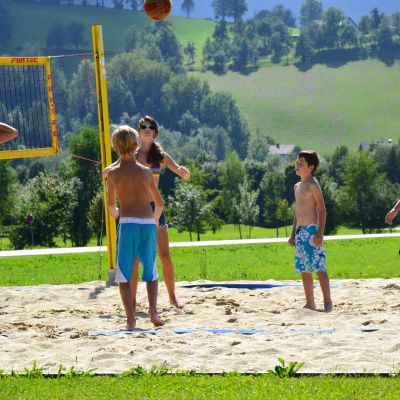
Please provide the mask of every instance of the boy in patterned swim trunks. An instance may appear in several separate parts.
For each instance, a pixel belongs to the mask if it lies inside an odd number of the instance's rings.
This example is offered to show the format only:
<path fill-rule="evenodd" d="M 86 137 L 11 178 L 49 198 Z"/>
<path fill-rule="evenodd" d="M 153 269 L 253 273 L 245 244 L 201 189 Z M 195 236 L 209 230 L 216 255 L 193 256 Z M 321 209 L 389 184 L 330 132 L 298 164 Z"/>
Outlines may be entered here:
<path fill-rule="evenodd" d="M 333 310 L 330 292 L 329 278 L 326 269 L 326 256 L 325 249 L 323 245 L 323 236 L 326 219 L 326 212 L 323 195 L 318 181 L 312 176 L 319 164 L 317 152 L 309 150 L 300 152 L 297 157 L 295 169 L 296 173 L 301 179 L 294 187 L 296 210 L 291 235 L 288 242 L 290 246 L 295 246 L 295 267 L 296 271 L 301 273 L 306 302 L 304 307 L 312 310 L 316 309 L 314 298 L 313 278 L 312 273 L 316 272 L 319 280 L 323 296 L 324 304 L 324 311 L 329 312 Z"/>
<path fill-rule="evenodd" d="M 136 162 L 135 153 L 137 147 L 138 135 L 136 131 L 127 125 L 122 125 L 112 133 L 112 145 L 120 157 L 120 162 L 110 168 L 107 176 L 108 184 L 108 205 L 111 215 L 115 218 L 119 218 L 119 231 L 117 249 L 117 256 L 116 281 L 119 285 L 120 294 L 127 317 L 127 330 L 133 330 L 136 325 L 132 301 L 131 282 L 134 261 L 137 256 L 143 265 L 142 280 L 146 281 L 149 304 L 149 316 L 151 321 L 156 327 L 164 324 L 158 315 L 157 308 L 158 276 L 155 263 L 157 248 L 157 226 L 163 207 L 162 199 L 153 178 L 151 169 Z M 155 204 L 154 215 L 150 203 L 151 197 Z M 119 200 L 120 210 L 116 205 L 117 195 Z"/>

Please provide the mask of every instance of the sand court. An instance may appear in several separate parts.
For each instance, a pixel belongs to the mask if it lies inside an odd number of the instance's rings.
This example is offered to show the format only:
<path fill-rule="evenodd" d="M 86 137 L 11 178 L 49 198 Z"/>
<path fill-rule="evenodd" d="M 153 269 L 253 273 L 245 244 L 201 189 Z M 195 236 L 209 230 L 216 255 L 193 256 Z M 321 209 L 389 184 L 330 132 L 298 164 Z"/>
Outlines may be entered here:
<path fill-rule="evenodd" d="M 121 332 L 125 326 L 125 317 L 117 286 L 106 286 L 104 282 L 98 281 L 75 285 L 43 285 L 32 287 L 0 287 L 0 368 L 7 372 L 32 368 L 34 361 L 48 373 L 57 372 L 59 365 L 87 370 L 93 368 L 100 373 L 123 372 L 133 367 L 165 366 L 177 370 L 194 370 L 198 372 L 264 372 L 276 365 L 278 356 L 290 361 L 306 362 L 301 372 L 397 372 L 400 368 L 400 311 L 394 311 L 390 306 L 400 303 L 400 279 L 367 279 L 363 280 L 332 280 L 332 296 L 335 308 L 331 314 L 303 309 L 304 295 L 299 281 L 236 282 L 239 288 L 211 287 L 183 287 L 187 285 L 211 283 L 206 281 L 177 283 L 179 298 L 186 304 L 183 311 L 170 307 L 164 283 L 160 283 L 159 312 L 167 324 L 157 331 L 147 317 L 147 298 L 145 285 L 141 283 L 138 290 L 137 330 L 132 335 Z M 239 287 L 246 283 L 268 285 L 272 288 L 251 290 Z M 318 287 L 315 291 L 317 307 L 322 308 L 322 297 Z"/>

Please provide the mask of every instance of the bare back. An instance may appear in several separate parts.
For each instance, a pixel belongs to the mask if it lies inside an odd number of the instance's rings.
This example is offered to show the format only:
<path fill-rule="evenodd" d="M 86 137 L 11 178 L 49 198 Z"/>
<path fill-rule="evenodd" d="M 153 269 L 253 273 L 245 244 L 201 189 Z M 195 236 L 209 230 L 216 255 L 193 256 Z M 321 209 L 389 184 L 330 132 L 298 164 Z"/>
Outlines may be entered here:
<path fill-rule="evenodd" d="M 317 192 L 321 192 L 318 182 L 313 178 L 305 182 L 299 182 L 295 185 L 294 189 L 296 204 L 296 219 L 298 225 L 303 226 L 311 224 L 318 223 L 318 208 L 315 193 Z"/>
<path fill-rule="evenodd" d="M 108 174 L 109 184 L 112 184 L 118 197 L 120 206 L 120 217 L 153 218 L 153 212 L 150 205 L 150 184 L 153 177 L 150 169 L 138 163 L 134 159 L 122 161 L 111 169 Z"/>

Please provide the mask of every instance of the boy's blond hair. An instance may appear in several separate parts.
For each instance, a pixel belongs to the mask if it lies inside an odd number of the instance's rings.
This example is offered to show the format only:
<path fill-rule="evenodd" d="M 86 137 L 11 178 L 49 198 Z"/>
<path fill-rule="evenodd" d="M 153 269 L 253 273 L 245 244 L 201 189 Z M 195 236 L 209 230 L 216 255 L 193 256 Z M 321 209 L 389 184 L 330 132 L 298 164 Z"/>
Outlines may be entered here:
<path fill-rule="evenodd" d="M 134 152 L 137 146 L 138 140 L 138 134 L 136 130 L 127 125 L 122 125 L 115 129 L 112 135 L 112 145 L 119 155 L 125 155 Z"/>

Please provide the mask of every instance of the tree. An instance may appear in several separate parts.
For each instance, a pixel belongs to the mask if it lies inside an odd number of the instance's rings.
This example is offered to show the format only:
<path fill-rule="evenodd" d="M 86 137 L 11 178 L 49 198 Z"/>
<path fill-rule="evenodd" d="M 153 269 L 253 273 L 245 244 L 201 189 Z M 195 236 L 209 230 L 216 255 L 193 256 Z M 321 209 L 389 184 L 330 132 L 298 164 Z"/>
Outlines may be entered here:
<path fill-rule="evenodd" d="M 313 50 L 312 43 L 308 36 L 302 32 L 299 37 L 297 43 L 296 42 L 295 53 L 296 57 L 300 58 L 302 64 L 307 65 L 311 64 L 314 56 L 314 52 Z"/>
<path fill-rule="evenodd" d="M 184 52 L 187 56 L 189 60 L 189 63 L 187 64 L 193 65 L 195 62 L 195 56 L 196 48 L 194 42 L 189 41 L 184 49 Z"/>
<path fill-rule="evenodd" d="M 127 30 L 125 34 L 125 51 L 127 52 L 131 52 L 135 49 L 137 41 L 137 31 L 135 25 L 131 25 Z"/>
<path fill-rule="evenodd" d="M 225 160 L 220 167 L 220 174 L 219 178 L 221 187 L 221 193 L 220 195 L 222 207 L 222 211 L 229 223 L 237 224 L 240 223 L 235 205 L 237 193 L 239 192 L 239 186 L 245 181 L 246 175 L 246 171 L 236 152 L 232 152 L 227 155 Z"/>
<path fill-rule="evenodd" d="M 138 5 L 139 1 L 137 0 L 125 0 L 125 4 L 127 4 L 130 9 L 134 11 L 137 11 L 138 9 L 139 3 Z"/>
<path fill-rule="evenodd" d="M 265 176 L 261 184 L 261 194 L 263 198 L 263 213 L 264 221 L 268 227 L 275 227 L 276 229 L 277 237 L 279 237 L 279 221 L 277 217 L 276 212 L 280 200 L 284 198 L 285 192 L 285 177 L 282 173 L 276 172 L 272 172 Z"/>
<path fill-rule="evenodd" d="M 302 28 L 310 25 L 316 21 L 321 20 L 323 12 L 322 3 L 318 0 L 305 0 L 301 7 L 300 14 L 300 21 Z"/>
<path fill-rule="evenodd" d="M 221 19 L 224 21 L 229 15 L 229 0 L 213 0 L 211 4 L 212 7 L 214 11 L 215 18 L 217 19 Z"/>
<path fill-rule="evenodd" d="M 72 238 L 74 245 L 81 246 L 86 245 L 90 238 L 91 234 L 88 223 L 88 215 L 90 203 L 100 188 L 102 184 L 100 166 L 94 163 L 80 158 L 71 158 L 71 172 L 72 176 L 77 177 L 81 181 L 82 185 L 77 191 L 78 199 L 78 203 L 73 209 L 72 219 L 73 223 Z M 100 160 L 100 142 L 98 129 L 88 126 L 83 126 L 79 133 L 71 138 L 68 151 L 72 154 L 92 160 Z"/>
<path fill-rule="evenodd" d="M 371 13 L 370 22 L 370 26 L 372 31 L 374 31 L 379 28 L 380 25 L 384 17 L 384 13 L 381 13 L 376 6 L 371 10 L 370 15 Z"/>
<path fill-rule="evenodd" d="M 2 225 L 5 219 L 9 216 L 13 214 L 13 204 L 15 204 L 14 191 L 14 184 L 16 180 L 16 175 L 11 166 L 11 162 L 7 160 L 2 160 L 0 163 L 0 185 L 1 189 L 0 194 L 0 225 Z"/>
<path fill-rule="evenodd" d="M 202 194 L 199 188 L 189 183 L 185 183 L 177 180 L 174 195 L 169 197 L 169 205 L 171 209 L 173 217 L 172 220 L 179 232 L 188 231 L 190 236 L 190 240 L 192 241 L 192 232 L 197 233 L 197 240 L 200 241 L 200 235 L 204 230 L 209 220 L 215 217 L 210 204 L 206 204 L 204 194 Z"/>
<path fill-rule="evenodd" d="M 249 240 L 251 236 L 251 231 L 254 227 L 258 221 L 259 215 L 259 207 L 257 201 L 259 194 L 259 190 L 251 191 L 250 182 L 246 176 L 242 183 L 239 184 L 238 191 L 233 206 L 235 210 L 235 214 L 237 215 L 237 222 L 239 227 L 240 239 L 242 239 L 241 225 L 248 225 L 249 230 L 248 233 Z"/>
<path fill-rule="evenodd" d="M 334 7 L 330 7 L 324 12 L 323 17 L 323 38 L 325 47 L 339 47 L 339 39 L 342 31 L 347 22 L 346 18 L 342 11 Z"/>
<path fill-rule="evenodd" d="M 376 227 L 371 223 L 376 212 L 376 201 L 380 186 L 384 183 L 384 175 L 378 172 L 378 165 L 369 153 L 365 152 L 358 152 L 349 156 L 344 172 L 344 186 L 340 189 L 338 200 L 339 208 L 342 212 L 343 221 L 349 224 L 356 224 L 361 227 L 363 233 Z"/>
<path fill-rule="evenodd" d="M 247 5 L 246 0 L 230 0 L 229 8 L 229 12 L 228 16 L 232 17 L 235 23 L 241 20 L 243 16 L 247 11 L 248 9 Z"/>
<path fill-rule="evenodd" d="M 0 0 L 0 22 L 1 20 L 0 27 L 0 46 L 6 47 L 9 43 L 11 39 L 13 30 L 13 20 L 6 1 L 4 0 Z"/>
<path fill-rule="evenodd" d="M 369 34 L 371 29 L 371 25 L 370 18 L 367 16 L 362 16 L 358 25 L 358 28 L 363 35 L 367 35 Z"/>
<path fill-rule="evenodd" d="M 186 12 L 187 18 L 190 18 L 190 14 L 195 8 L 195 2 L 192 0 L 183 0 L 181 6 L 181 10 L 184 12 Z"/>
<path fill-rule="evenodd" d="M 393 43 L 392 32 L 388 22 L 387 18 L 383 18 L 378 28 L 375 32 L 376 39 L 378 47 L 379 48 L 383 50 L 388 50 L 392 47 Z"/>
<path fill-rule="evenodd" d="M 44 245 L 50 247 L 55 247 L 54 238 L 60 235 L 66 237 L 71 234 L 72 228 L 72 213 L 77 204 L 77 189 L 81 182 L 76 178 L 66 179 L 50 176 L 45 173 L 40 173 L 37 177 L 33 178 L 20 188 L 18 200 L 16 207 L 16 214 L 17 223 L 10 234 L 10 241 L 16 249 L 21 249 L 32 243 L 32 235 L 35 245 Z M 33 222 L 28 223 L 27 218 L 29 214 L 33 216 Z"/>
<path fill-rule="evenodd" d="M 278 201 L 278 203 L 276 211 L 276 216 L 278 220 L 284 224 L 285 230 L 285 234 L 286 238 L 288 236 L 287 231 L 287 224 L 293 220 L 294 211 L 291 209 L 287 200 L 286 199 L 282 199 Z"/>
<path fill-rule="evenodd" d="M 47 33 L 46 38 L 46 46 L 50 48 L 61 49 L 65 48 L 66 44 L 67 44 L 68 40 L 65 30 L 65 27 L 61 25 L 58 23 L 53 23 Z"/>
<path fill-rule="evenodd" d="M 71 22 L 65 29 L 65 32 L 67 36 L 68 40 L 68 42 L 75 46 L 77 50 L 81 44 L 83 46 L 87 44 L 87 41 L 85 37 L 86 29 L 85 25 L 79 22 L 75 22 Z"/>

